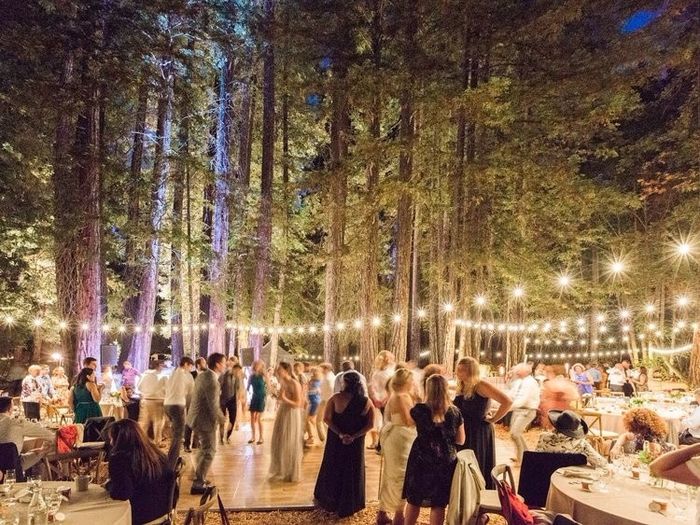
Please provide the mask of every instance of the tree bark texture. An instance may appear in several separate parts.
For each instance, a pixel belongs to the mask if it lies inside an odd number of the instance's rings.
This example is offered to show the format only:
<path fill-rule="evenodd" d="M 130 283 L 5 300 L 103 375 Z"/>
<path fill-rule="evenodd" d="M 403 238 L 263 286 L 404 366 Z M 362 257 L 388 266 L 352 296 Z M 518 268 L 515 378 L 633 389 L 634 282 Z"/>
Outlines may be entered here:
<path fill-rule="evenodd" d="M 133 335 L 129 351 L 129 359 L 138 370 L 147 370 L 150 353 L 158 286 L 158 269 L 161 252 L 161 234 L 166 211 L 166 192 L 170 169 L 171 142 L 173 102 L 173 74 L 171 61 L 166 56 L 161 63 L 162 73 L 162 83 L 159 94 L 157 112 L 157 126 L 155 144 L 150 221 L 150 237 L 146 249 L 146 262 L 141 280 L 139 302 L 135 321 L 140 330 Z"/>
<path fill-rule="evenodd" d="M 233 61 L 229 56 L 222 59 L 218 80 L 213 165 L 213 202 L 211 224 L 211 257 L 208 274 L 209 280 L 209 289 L 208 336 L 207 353 L 225 353 L 227 298 L 227 276 L 229 227 L 229 201 L 231 180 L 230 153 L 230 144 L 232 128 L 231 99 Z"/>
<path fill-rule="evenodd" d="M 273 199 L 272 190 L 274 170 L 275 126 L 275 65 L 274 32 L 275 0 L 264 0 L 264 15 L 267 38 L 263 53 L 263 119 L 262 142 L 261 188 L 258 223 L 256 239 L 257 249 L 255 258 L 256 262 L 252 298 L 251 323 L 255 326 L 261 324 L 264 319 L 268 281 L 271 265 L 271 256 Z M 254 356 L 258 360 L 264 338 L 262 333 L 250 335 L 249 344 L 254 350 Z"/>
<path fill-rule="evenodd" d="M 99 138 L 99 89 L 88 73 L 88 57 L 84 56 L 81 61 L 80 85 L 73 86 L 76 81 L 74 72 L 75 56 L 70 50 L 64 61 L 61 83 L 66 108 L 61 112 L 57 123 L 54 150 L 55 167 L 53 177 L 55 201 L 54 206 L 56 220 L 55 241 L 57 298 L 60 318 L 72 323 L 71 329 L 62 332 L 62 340 L 66 351 L 65 362 L 70 369 L 77 371 L 86 356 L 100 357 L 101 331 L 101 244 Z M 72 88 L 76 90 L 75 99 L 82 99 L 76 121 L 69 109 L 73 95 L 69 92 Z"/>

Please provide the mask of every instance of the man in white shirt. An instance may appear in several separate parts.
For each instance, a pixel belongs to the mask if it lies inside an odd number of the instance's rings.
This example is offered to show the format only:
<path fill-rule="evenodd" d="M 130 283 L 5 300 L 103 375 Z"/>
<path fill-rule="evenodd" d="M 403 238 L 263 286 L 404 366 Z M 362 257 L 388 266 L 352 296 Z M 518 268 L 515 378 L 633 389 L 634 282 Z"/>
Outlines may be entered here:
<path fill-rule="evenodd" d="M 165 421 L 164 416 L 164 406 L 166 378 L 161 376 L 162 362 L 158 360 L 154 360 L 150 362 L 150 369 L 143 374 L 139 386 L 139 390 L 141 394 L 139 422 L 144 431 L 148 434 L 148 430 L 152 427 L 154 441 L 156 446 L 160 446 L 162 439 L 163 426 Z"/>
<path fill-rule="evenodd" d="M 43 398 L 40 383 L 38 378 L 42 368 L 38 365 L 31 365 L 28 369 L 28 373 L 22 382 L 21 394 L 20 398 L 23 405 L 24 414 L 26 418 L 40 420 L 40 404 Z"/>
<path fill-rule="evenodd" d="M 319 365 L 322 377 L 320 387 L 320 396 L 321 400 L 317 411 L 316 424 L 317 431 L 320 441 L 324 442 L 326 435 L 326 427 L 323 421 L 323 416 L 328 401 L 334 392 L 335 381 L 336 377 L 332 369 L 332 365 L 329 363 L 323 363 Z"/>
<path fill-rule="evenodd" d="M 524 452 L 527 449 L 527 445 L 522 435 L 536 416 L 538 407 L 540 403 L 540 387 L 538 383 L 532 375 L 532 369 L 530 365 L 523 363 L 515 366 L 512 372 L 514 379 L 511 386 L 510 395 L 513 401 L 510 424 L 510 436 L 515 445 L 516 451 L 515 461 L 519 464 L 522 460 Z"/>
<path fill-rule="evenodd" d="M 194 363 L 192 359 L 188 357 L 184 357 L 180 360 L 179 367 L 175 369 L 167 380 L 165 389 L 164 408 L 164 412 L 171 422 L 172 432 L 172 437 L 168 457 L 169 463 L 174 467 L 180 453 L 180 448 L 183 444 L 183 440 L 185 427 L 185 412 L 190 400 L 194 386 L 194 379 L 191 372 L 194 367 Z"/>
<path fill-rule="evenodd" d="M 335 376 L 334 387 L 333 392 L 337 393 L 341 392 L 344 386 L 343 382 L 342 377 L 344 373 L 349 371 L 354 370 L 354 363 L 351 361 L 344 361 L 341 365 L 341 372 Z M 368 393 L 367 380 L 361 373 L 357 372 L 360 376 L 361 383 L 362 383 L 365 395 L 369 394 Z"/>
<path fill-rule="evenodd" d="M 608 370 L 608 381 L 609 387 L 612 392 L 624 392 L 623 386 L 627 381 L 627 375 L 622 363 L 618 363 Z"/>
<path fill-rule="evenodd" d="M 24 471 L 40 462 L 43 457 L 51 448 L 51 443 L 55 441 L 55 434 L 51 431 L 38 424 L 23 418 L 12 418 L 12 399 L 9 397 L 0 397 L 0 443 L 14 443 L 20 456 L 22 468 Z M 25 437 L 39 438 L 47 441 L 41 448 L 22 454 L 22 451 Z"/>

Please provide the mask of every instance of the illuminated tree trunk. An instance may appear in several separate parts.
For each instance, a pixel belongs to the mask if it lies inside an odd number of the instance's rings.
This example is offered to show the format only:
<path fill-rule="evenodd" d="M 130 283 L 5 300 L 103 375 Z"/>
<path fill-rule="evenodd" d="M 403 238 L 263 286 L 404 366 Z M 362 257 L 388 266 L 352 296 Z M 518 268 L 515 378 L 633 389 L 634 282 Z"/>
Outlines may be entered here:
<path fill-rule="evenodd" d="M 225 353 L 227 298 L 227 276 L 229 225 L 229 203 L 231 172 L 229 156 L 232 126 L 231 103 L 232 73 L 232 60 L 228 57 L 223 57 L 219 71 L 217 96 L 213 167 L 214 180 L 213 185 L 211 227 L 211 250 L 212 254 L 208 272 L 209 282 L 208 327 L 207 353 Z"/>
<path fill-rule="evenodd" d="M 62 341 L 66 352 L 65 362 L 74 372 L 79 369 L 84 358 L 90 356 L 100 359 L 101 329 L 101 247 L 99 133 L 99 89 L 89 76 L 89 57 L 81 59 L 80 85 L 76 85 L 74 70 L 75 57 L 70 50 L 64 61 L 60 88 L 66 105 L 59 113 L 54 148 L 54 171 L 53 175 L 54 193 L 56 277 L 58 308 L 60 318 L 71 322 L 71 328 L 62 332 Z M 73 96 L 82 102 L 76 121 L 69 109 Z"/>
<path fill-rule="evenodd" d="M 688 382 L 691 388 L 696 388 L 700 387 L 700 329 L 696 328 L 693 333 L 692 349 L 691 350 Z"/>
<path fill-rule="evenodd" d="M 264 12 L 266 39 L 263 55 L 263 120 L 262 143 L 261 180 L 261 190 L 257 233 L 256 237 L 257 249 L 255 258 L 256 262 L 252 299 L 251 322 L 253 326 L 261 324 L 264 320 L 268 279 L 270 271 L 270 256 L 272 237 L 272 215 L 273 211 L 272 194 L 274 167 L 275 123 L 275 68 L 274 29 L 275 7 L 274 0 L 264 0 Z M 258 359 L 263 343 L 263 335 L 259 333 L 250 335 L 249 343 L 254 349 L 255 358 Z"/>
<path fill-rule="evenodd" d="M 166 212 L 166 191 L 170 168 L 171 140 L 173 101 L 173 74 L 171 61 L 165 56 L 161 64 L 161 87 L 159 95 L 157 113 L 158 117 L 155 143 L 154 164 L 152 184 L 152 196 L 150 220 L 150 237 L 146 249 L 146 262 L 141 280 L 139 300 L 135 321 L 140 330 L 133 335 L 129 351 L 129 359 L 138 370 L 147 370 L 150 353 L 158 284 L 158 269 L 161 252 L 161 235 Z"/>
<path fill-rule="evenodd" d="M 360 332 L 360 369 L 364 374 L 369 374 L 374 359 L 378 352 L 377 328 L 372 326 L 372 318 L 377 315 L 377 300 L 379 256 L 379 220 L 376 194 L 379 181 L 379 166 L 380 160 L 376 154 L 369 162 L 367 167 L 366 192 L 368 203 L 368 209 L 364 223 L 365 234 L 364 253 L 366 260 L 363 270 L 361 285 L 361 293 L 360 312 L 366 326 Z M 382 0 L 374 0 L 373 5 L 372 36 L 372 54 L 375 70 L 379 71 L 381 67 L 382 37 Z M 369 128 L 370 135 L 375 145 L 379 145 L 381 137 L 381 118 L 382 100 L 381 91 L 382 87 L 380 82 L 375 82 L 374 87 L 375 91 L 372 103 L 372 111 Z"/>

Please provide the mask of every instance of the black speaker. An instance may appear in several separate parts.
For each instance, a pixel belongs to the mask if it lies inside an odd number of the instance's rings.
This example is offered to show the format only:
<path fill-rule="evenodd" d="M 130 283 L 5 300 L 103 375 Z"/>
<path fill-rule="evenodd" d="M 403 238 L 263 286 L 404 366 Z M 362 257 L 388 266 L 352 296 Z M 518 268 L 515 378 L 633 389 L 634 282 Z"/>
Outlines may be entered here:
<path fill-rule="evenodd" d="M 119 349 L 118 345 L 101 345 L 101 366 L 108 365 L 114 366 L 117 365 L 119 354 Z"/>

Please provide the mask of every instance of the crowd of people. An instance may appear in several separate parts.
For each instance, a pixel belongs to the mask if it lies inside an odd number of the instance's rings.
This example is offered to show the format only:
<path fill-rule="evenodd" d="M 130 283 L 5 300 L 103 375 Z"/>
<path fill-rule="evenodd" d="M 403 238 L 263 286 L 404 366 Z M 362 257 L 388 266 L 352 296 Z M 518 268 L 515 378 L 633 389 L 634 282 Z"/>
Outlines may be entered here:
<path fill-rule="evenodd" d="M 490 472 L 496 464 L 494 424 L 507 417 L 513 448 L 511 462 L 518 465 L 528 447 L 523 435 L 540 414 L 541 433 L 535 449 L 546 452 L 580 452 L 592 467 L 604 468 L 608 461 L 586 438 L 588 424 L 570 407 L 573 400 L 607 387 L 612 392 L 642 391 L 648 387 L 648 372 L 643 368 L 633 373 L 627 359 L 610 367 L 576 365 L 565 369 L 529 363 L 516 364 L 507 374 L 505 386 L 485 379 L 478 361 L 467 356 L 457 363 L 454 378 L 448 378 L 439 364 L 397 363 L 392 352 L 379 352 L 368 378 L 354 369 L 353 361 L 345 361 L 336 375 L 330 363 L 315 365 L 281 362 L 273 369 L 258 360 L 252 363 L 247 374 L 238 359 L 218 353 L 194 360 L 184 356 L 172 371 L 161 360 L 151 360 L 149 370 L 141 373 L 126 362 L 120 375 L 105 366 L 98 383 L 96 359 L 88 358 L 70 386 L 62 367 L 30 366 L 21 384 L 21 401 L 26 419 L 12 417 L 12 399 L 0 396 L 0 443 L 14 442 L 20 451 L 25 436 L 52 441 L 55 435 L 34 421 L 40 419 L 43 406 L 67 405 L 76 423 L 105 415 L 104 406 L 124 406 L 123 418 L 108 427 L 110 495 L 131 500 L 135 523 L 143 523 L 159 516 L 143 499 L 144 492 L 159 500 L 166 497 L 155 489 L 172 478 L 179 457 L 196 447 L 191 494 L 203 494 L 211 484 L 208 475 L 219 445 L 228 444 L 245 408 L 250 412 L 250 446 L 264 444 L 262 417 L 271 408 L 275 415 L 270 444 L 269 479 L 279 482 L 295 482 L 301 479 L 304 450 L 321 443 L 325 446 L 313 496 L 318 506 L 341 516 L 349 516 L 365 507 L 365 449 L 382 455 L 377 524 L 415 524 L 420 507 L 431 507 L 431 523 L 443 522 L 459 450 L 472 449 L 488 488 L 493 488 Z M 664 420 L 650 408 L 630 408 L 624 416 L 625 431 L 609 449 L 610 457 L 654 447 L 655 457 L 672 450 Z M 692 461 L 678 473 L 677 462 L 656 464 L 668 476 L 687 479 L 700 470 Z M 700 442 L 700 407 L 688 419 L 687 440 Z M 22 455 L 22 466 L 30 469 L 48 448 L 43 446 Z"/>

